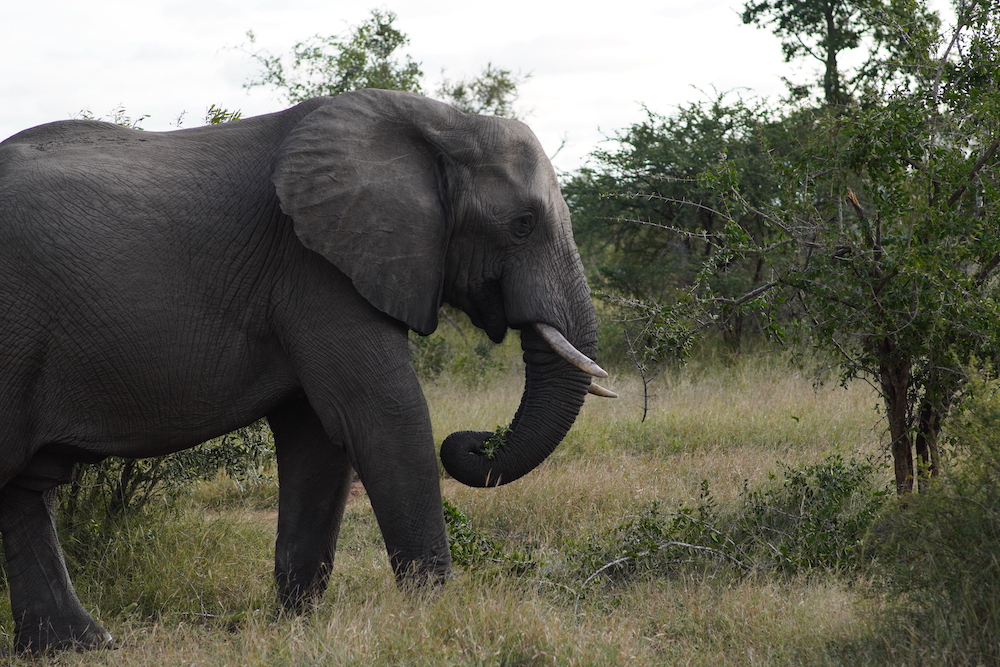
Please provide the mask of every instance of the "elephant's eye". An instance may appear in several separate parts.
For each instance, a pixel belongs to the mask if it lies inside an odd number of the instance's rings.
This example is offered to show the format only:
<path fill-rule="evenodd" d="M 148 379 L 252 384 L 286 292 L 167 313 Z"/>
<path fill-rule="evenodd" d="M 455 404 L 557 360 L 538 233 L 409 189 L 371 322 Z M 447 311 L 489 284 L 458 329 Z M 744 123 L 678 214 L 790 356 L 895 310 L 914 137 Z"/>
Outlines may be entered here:
<path fill-rule="evenodd" d="M 519 238 L 523 238 L 529 235 L 535 227 L 535 219 L 533 213 L 526 213 L 514 219 L 513 228 L 513 233 Z"/>

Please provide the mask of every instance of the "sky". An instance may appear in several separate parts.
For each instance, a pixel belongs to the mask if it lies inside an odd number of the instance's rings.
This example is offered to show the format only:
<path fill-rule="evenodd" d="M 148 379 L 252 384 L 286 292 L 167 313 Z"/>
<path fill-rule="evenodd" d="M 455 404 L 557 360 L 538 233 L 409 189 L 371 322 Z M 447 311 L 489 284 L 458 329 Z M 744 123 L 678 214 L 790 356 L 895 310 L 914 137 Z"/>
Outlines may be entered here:
<path fill-rule="evenodd" d="M 489 64 L 531 76 L 523 85 L 516 109 L 537 135 L 559 171 L 571 171 L 585 165 L 589 154 L 617 132 L 647 117 L 644 108 L 665 115 L 683 103 L 707 99 L 719 92 L 777 98 L 784 93 L 783 75 L 802 82 L 814 76 L 811 68 L 784 64 L 778 40 L 766 31 L 740 23 L 740 0 L 506 0 L 499 2 L 443 0 L 149 0 L 123 2 L 99 0 L 0 0 L 0 139 L 41 123 L 79 116 L 83 110 L 104 118 L 121 106 L 131 118 L 148 115 L 141 126 L 148 131 L 176 130 L 179 115 L 183 127 L 202 125 L 206 109 L 212 104 L 250 116 L 281 110 L 289 105 L 275 90 L 243 87 L 259 70 L 247 53 L 247 30 L 255 33 L 258 47 L 275 54 L 288 53 L 294 44 L 311 36 L 341 34 L 368 18 L 373 7 L 396 13 L 395 27 L 410 38 L 403 51 L 422 65 L 426 92 L 433 92 L 442 76 L 453 79 L 477 75 Z"/>

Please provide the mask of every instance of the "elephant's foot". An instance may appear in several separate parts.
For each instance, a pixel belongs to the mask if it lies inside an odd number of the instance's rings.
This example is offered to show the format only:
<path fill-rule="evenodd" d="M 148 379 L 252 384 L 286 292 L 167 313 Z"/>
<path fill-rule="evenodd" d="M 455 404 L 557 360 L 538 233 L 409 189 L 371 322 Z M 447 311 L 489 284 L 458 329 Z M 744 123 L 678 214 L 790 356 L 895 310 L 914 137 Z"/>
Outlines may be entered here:
<path fill-rule="evenodd" d="M 445 584 L 452 574 L 450 557 L 445 558 L 413 559 L 408 560 L 392 556 L 391 561 L 398 586 L 405 590 L 421 590 L 439 587 Z"/>
<path fill-rule="evenodd" d="M 31 620 L 23 619 L 15 628 L 15 647 L 17 651 L 32 652 L 41 652 L 55 650 L 88 650 L 110 648 L 113 643 L 113 638 L 90 614 L 85 613 L 71 618 L 40 618 Z"/>

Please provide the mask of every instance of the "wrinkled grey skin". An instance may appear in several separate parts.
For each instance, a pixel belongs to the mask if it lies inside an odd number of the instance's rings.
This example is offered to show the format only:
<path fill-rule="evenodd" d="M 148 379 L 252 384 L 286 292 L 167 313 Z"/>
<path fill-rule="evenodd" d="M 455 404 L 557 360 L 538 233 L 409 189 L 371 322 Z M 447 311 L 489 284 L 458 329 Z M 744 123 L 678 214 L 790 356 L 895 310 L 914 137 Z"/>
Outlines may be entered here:
<path fill-rule="evenodd" d="M 144 132 L 83 120 L 52 123 L 22 132 L 0 144 L 0 416 L 0 521 L 19 649 L 104 646 L 110 635 L 81 607 L 68 576 L 53 524 L 54 491 L 80 462 L 111 456 L 143 457 L 175 452 L 268 416 L 276 440 L 280 489 L 275 574 L 280 604 L 299 612 L 326 587 L 353 466 L 365 484 L 397 576 L 403 581 L 443 580 L 451 567 L 428 409 L 409 357 L 406 331 L 433 332 L 442 301 L 463 309 L 495 341 L 520 328 L 527 368 L 524 396 L 505 446 L 490 459 L 480 453 L 486 432 L 453 433 L 441 450 L 450 474 L 466 484 L 484 486 L 509 482 L 536 467 L 563 438 L 582 405 L 590 378 L 555 355 L 529 325 L 538 321 L 554 327 L 587 356 L 596 353 L 596 319 L 556 177 L 532 132 L 516 121 L 467 115 L 446 105 L 405 93 L 370 90 L 308 101 L 286 111 L 222 125 L 165 133 Z"/>

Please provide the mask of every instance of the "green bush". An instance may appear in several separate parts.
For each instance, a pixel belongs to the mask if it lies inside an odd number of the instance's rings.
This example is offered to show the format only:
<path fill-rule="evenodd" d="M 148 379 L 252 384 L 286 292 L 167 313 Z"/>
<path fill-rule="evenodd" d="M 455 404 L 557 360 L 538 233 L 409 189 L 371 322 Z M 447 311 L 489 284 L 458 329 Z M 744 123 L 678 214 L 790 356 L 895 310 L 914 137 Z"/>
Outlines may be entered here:
<path fill-rule="evenodd" d="M 433 380 L 445 375 L 473 385 L 481 381 L 491 372 L 503 370 L 505 365 L 495 353 L 498 346 L 485 337 L 484 333 L 473 326 L 463 314 L 457 312 L 453 315 L 450 311 L 446 313 L 447 322 L 442 322 L 437 331 L 426 337 L 410 332 L 409 339 L 411 358 L 418 376 L 423 380 Z"/>
<path fill-rule="evenodd" d="M 807 568 L 854 568 L 864 563 L 863 541 L 892 492 L 886 480 L 880 478 L 879 469 L 871 459 L 847 460 L 835 453 L 816 464 L 798 468 L 784 466 L 781 478 L 771 473 L 769 485 L 753 490 L 745 487 L 743 494 L 742 532 L 747 541 L 759 542 L 760 550 L 773 553 L 778 564 L 789 570 Z"/>

